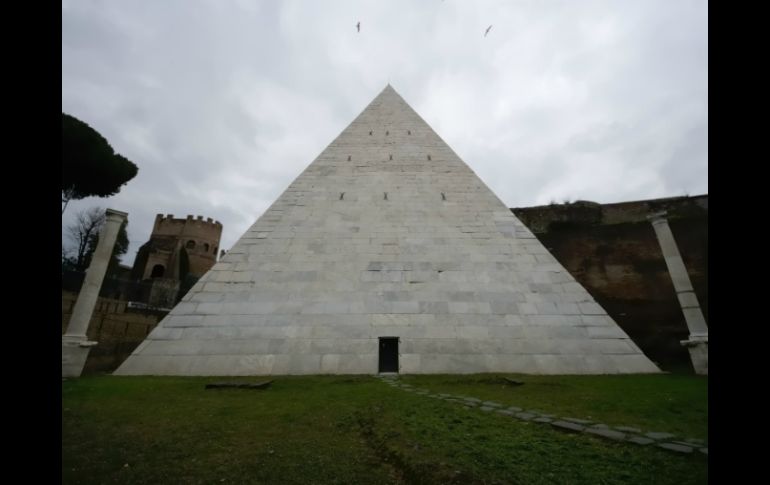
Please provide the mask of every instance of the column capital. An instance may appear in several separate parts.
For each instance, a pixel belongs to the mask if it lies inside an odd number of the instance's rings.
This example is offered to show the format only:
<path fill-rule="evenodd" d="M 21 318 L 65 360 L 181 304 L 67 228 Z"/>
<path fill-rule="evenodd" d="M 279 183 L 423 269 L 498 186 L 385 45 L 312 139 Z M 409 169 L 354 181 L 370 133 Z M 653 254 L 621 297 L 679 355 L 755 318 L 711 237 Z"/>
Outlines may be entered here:
<path fill-rule="evenodd" d="M 106 209 L 106 216 L 107 220 L 119 222 L 123 223 L 122 222 L 127 219 L 128 213 L 111 209 Z"/>
<path fill-rule="evenodd" d="M 654 224 L 657 223 L 666 222 L 667 220 L 666 215 L 667 217 L 667 211 L 662 211 L 656 213 L 650 214 L 646 216 L 649 221 Z"/>

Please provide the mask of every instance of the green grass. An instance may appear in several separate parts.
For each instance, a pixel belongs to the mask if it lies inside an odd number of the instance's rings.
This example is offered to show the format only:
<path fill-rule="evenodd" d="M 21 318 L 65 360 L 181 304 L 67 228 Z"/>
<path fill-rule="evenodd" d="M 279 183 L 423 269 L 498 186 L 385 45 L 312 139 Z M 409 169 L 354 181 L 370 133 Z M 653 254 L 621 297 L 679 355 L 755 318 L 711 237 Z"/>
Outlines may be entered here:
<path fill-rule="evenodd" d="M 63 381 L 62 483 L 271 483 L 292 484 L 331 483 L 349 484 L 410 483 L 612 484 L 631 483 L 682 484 L 707 482 L 707 459 L 702 454 L 682 455 L 662 450 L 602 440 L 591 436 L 562 433 L 547 426 L 525 422 L 394 389 L 372 377 L 277 377 L 269 390 L 204 390 L 204 384 L 220 378 L 122 377 L 103 376 Z M 516 388 L 501 387 L 492 376 L 408 376 L 401 379 L 424 388 L 479 397 L 552 412 L 564 409 L 573 417 L 593 416 L 615 425 L 609 418 L 623 419 L 616 424 L 656 424 L 645 428 L 675 432 L 677 426 L 698 438 L 697 430 L 707 431 L 706 378 L 665 376 L 584 377 L 519 377 L 527 383 Z"/>
<path fill-rule="evenodd" d="M 402 382 L 440 393 L 470 396 L 560 416 L 591 420 L 613 426 L 632 426 L 647 431 L 662 431 L 676 434 L 682 438 L 708 439 L 708 423 L 707 378 L 690 375 L 558 376 L 505 375 L 526 384 L 519 386 L 511 386 L 500 376 L 491 375 L 455 376 L 406 376 L 401 378 Z"/>

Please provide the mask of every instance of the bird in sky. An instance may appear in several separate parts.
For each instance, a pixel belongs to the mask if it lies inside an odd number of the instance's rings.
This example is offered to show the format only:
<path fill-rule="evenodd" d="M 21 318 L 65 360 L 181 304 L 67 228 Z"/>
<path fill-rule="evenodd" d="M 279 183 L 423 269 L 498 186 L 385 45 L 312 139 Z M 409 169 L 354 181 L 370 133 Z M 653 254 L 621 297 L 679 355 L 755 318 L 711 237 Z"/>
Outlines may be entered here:
<path fill-rule="evenodd" d="M 492 26 L 491 24 L 486 30 L 484 36 L 485 38 L 491 29 L 492 27 Z"/>
<path fill-rule="evenodd" d="M 357 28 L 357 32 L 360 32 L 360 21 L 359 21 L 356 26 Z"/>

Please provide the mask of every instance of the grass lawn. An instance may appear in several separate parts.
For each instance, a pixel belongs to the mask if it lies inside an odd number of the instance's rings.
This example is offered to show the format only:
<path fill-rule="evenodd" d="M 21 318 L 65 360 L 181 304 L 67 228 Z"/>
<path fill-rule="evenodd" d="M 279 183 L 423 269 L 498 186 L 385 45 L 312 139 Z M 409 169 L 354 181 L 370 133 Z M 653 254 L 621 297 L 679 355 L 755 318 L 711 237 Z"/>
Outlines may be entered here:
<path fill-rule="evenodd" d="M 565 433 L 540 425 L 405 392 L 368 376 L 318 376 L 276 377 L 268 390 L 230 389 L 204 390 L 205 383 L 237 379 L 99 376 L 68 380 L 62 383 L 62 484 L 114 483 L 184 483 L 377 484 L 381 483 L 534 484 L 708 483 L 707 458 L 700 454 L 682 455 L 660 449 L 613 442 L 591 436 Z M 466 376 L 401 376 L 402 381 L 439 392 L 466 395 L 560 415 L 591 419 L 611 425 L 637 426 L 647 431 L 666 431 L 694 438 L 707 438 L 707 379 L 693 376 L 511 376 L 526 383 L 517 387 L 505 386 L 492 375 Z M 240 378 L 249 383 L 265 378 Z"/>
<path fill-rule="evenodd" d="M 707 378 L 688 375 L 562 376 L 509 375 L 505 376 L 526 384 L 514 387 L 506 383 L 501 377 L 489 375 L 461 376 L 403 376 L 400 381 L 435 392 L 469 396 L 560 416 L 591 420 L 613 426 L 627 426 L 639 428 L 645 431 L 660 431 L 672 433 L 682 438 L 698 438 L 708 441 L 708 425 Z"/>

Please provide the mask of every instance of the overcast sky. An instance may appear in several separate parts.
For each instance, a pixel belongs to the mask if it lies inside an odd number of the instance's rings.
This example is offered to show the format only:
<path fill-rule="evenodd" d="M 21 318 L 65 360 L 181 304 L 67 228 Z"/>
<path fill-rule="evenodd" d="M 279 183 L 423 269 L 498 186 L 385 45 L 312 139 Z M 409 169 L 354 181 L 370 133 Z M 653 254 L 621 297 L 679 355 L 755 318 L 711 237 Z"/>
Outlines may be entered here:
<path fill-rule="evenodd" d="M 71 201 L 63 217 L 62 226 L 70 224 L 76 212 L 96 205 L 128 212 L 131 245 L 123 263 L 132 264 L 137 249 L 149 238 L 155 214 L 200 215 L 223 222 L 222 248 L 229 249 L 314 158 L 366 107 L 388 82 L 510 208 L 582 199 L 603 203 L 708 193 L 708 2 L 687 0 L 533 1 L 390 0 L 370 1 L 144 0 L 116 1 L 66 0 L 62 2 L 62 111 L 81 119 L 105 136 L 116 151 L 138 164 L 139 174 L 114 197 Z"/>

